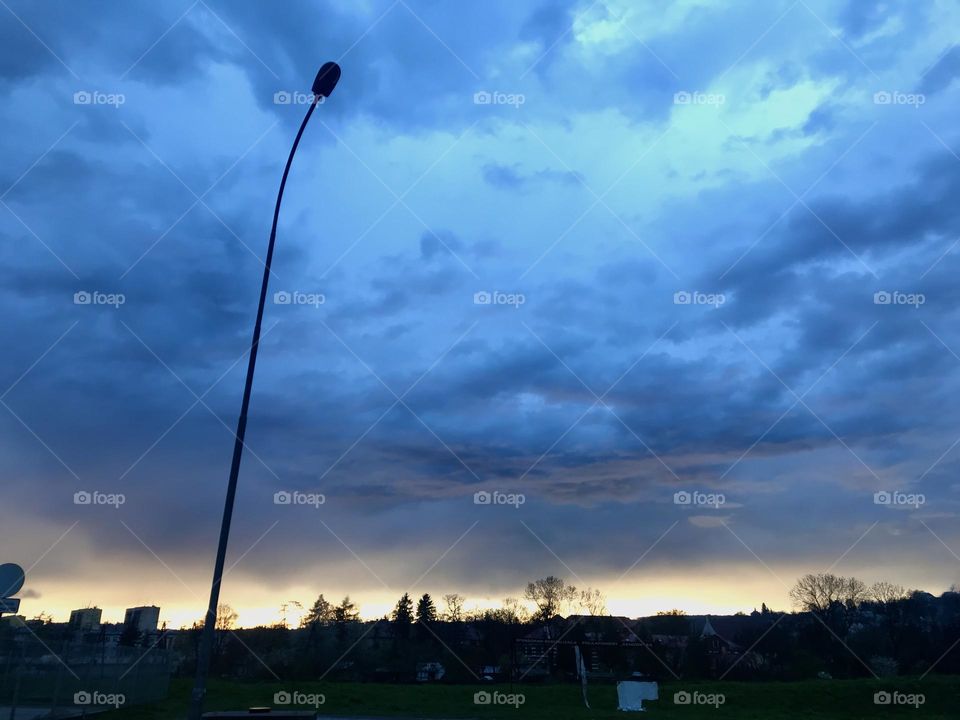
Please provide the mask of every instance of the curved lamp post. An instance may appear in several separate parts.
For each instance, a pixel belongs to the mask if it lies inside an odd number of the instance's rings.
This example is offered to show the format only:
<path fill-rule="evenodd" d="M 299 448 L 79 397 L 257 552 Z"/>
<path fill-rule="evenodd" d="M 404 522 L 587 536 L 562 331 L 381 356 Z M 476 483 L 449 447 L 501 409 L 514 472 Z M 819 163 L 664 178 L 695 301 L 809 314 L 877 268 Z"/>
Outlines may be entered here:
<path fill-rule="evenodd" d="M 257 314 L 252 338 L 246 378 L 237 428 L 209 602 L 199 649 L 195 683 L 191 698 L 188 720 L 200 720 L 202 716 L 207 677 L 215 636 L 217 609 L 236 492 L 239 469 L 242 456 L 249 404 L 272 262 L 279 214 L 284 189 L 293 159 L 306 126 L 319 102 L 331 94 L 341 75 L 340 67 L 335 62 L 327 62 L 320 68 L 312 87 L 313 97 L 293 144 L 282 177 L 277 198 L 267 252 Z"/>

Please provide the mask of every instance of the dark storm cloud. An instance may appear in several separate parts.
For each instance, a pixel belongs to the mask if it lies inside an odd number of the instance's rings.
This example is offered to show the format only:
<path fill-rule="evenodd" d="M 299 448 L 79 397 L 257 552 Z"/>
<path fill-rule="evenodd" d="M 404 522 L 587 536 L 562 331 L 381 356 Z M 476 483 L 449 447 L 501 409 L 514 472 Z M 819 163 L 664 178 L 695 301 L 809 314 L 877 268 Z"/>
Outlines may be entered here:
<path fill-rule="evenodd" d="M 180 19 L 192 4 L 185 2 L 160 6 L 148 3 L 114 3 L 107 0 L 88 0 L 79 3 L 66 0 L 56 0 L 42 4 L 19 1 L 9 3 L 7 30 L 23 52 L 9 55 L 22 58 L 21 77 L 39 76 L 50 71 L 68 73 L 81 80 L 90 72 L 105 70 L 119 76 L 135 64 L 141 76 L 153 82 L 170 83 L 189 78 L 218 53 L 211 42 L 192 26 Z M 167 29 L 176 24 L 177 32 L 170 33 L 168 42 L 158 42 L 150 52 L 144 53 Z M 9 17 L 15 13 L 19 20 Z"/>
<path fill-rule="evenodd" d="M 801 277 L 819 275 L 812 265 L 832 259 L 855 263 L 860 271 L 867 271 L 885 255 L 911 249 L 922 253 L 917 265 L 927 262 L 925 269 L 931 268 L 944 248 L 943 239 L 954 236 L 960 228 L 960 212 L 946 200 L 960 189 L 960 162 L 939 152 L 917 168 L 917 179 L 886 193 L 858 202 L 839 197 L 821 197 L 808 203 L 809 208 L 799 207 L 786 218 L 782 243 L 756 248 L 727 274 L 722 284 L 740 300 L 727 310 L 735 322 L 759 318 L 793 302 L 804 293 L 816 297 L 816 288 L 802 284 Z M 737 318 L 738 310 L 746 316 Z"/>
<path fill-rule="evenodd" d="M 276 535 L 246 558 L 242 572 L 275 579 L 342 546 L 315 521 L 321 516 L 374 563 L 404 567 L 403 559 L 432 559 L 479 517 L 488 527 L 457 550 L 473 560 L 444 566 L 449 582 L 513 586 L 555 561 L 517 517 L 578 568 L 622 573 L 675 518 L 681 531 L 665 539 L 654 564 L 719 562 L 742 549 L 726 531 L 672 504 L 676 489 L 721 488 L 737 503 L 722 516 L 780 560 L 836 555 L 851 542 L 846 528 L 876 520 L 870 494 L 884 485 L 921 483 L 952 514 L 954 457 L 928 469 L 955 439 L 957 374 L 956 287 L 960 163 L 911 118 L 887 123 L 810 195 L 781 218 L 793 198 L 774 178 L 749 176 L 736 139 L 717 137 L 720 167 L 686 156 L 683 144 L 711 137 L 708 123 L 664 151 L 671 177 L 623 190 L 618 222 L 584 189 L 606 176 L 596 156 L 640 153 L 614 146 L 620 116 L 632 134 L 659 137 L 676 118 L 674 92 L 709 88 L 786 7 L 696 8 L 678 24 L 617 52 L 571 25 L 584 4 L 475 4 L 451 14 L 434 3 L 384 4 L 363 12 L 312 3 L 243 2 L 190 6 L 10 3 L 81 81 L 11 17 L 4 25 L 3 92 L 18 103 L 4 147 L 2 233 L 4 333 L 15 340 L 3 355 L 2 447 L 14 477 L 4 494 L 22 517 L 73 523 L 94 551 L 115 550 L 136 564 L 144 550 L 114 518 L 122 518 L 177 568 L 207 561 L 194 550 L 214 541 L 264 246 L 282 156 L 299 113 L 273 102 L 274 92 L 307 86 L 317 62 L 346 53 L 343 87 L 324 106 L 294 168 L 271 289 L 324 294 L 317 306 L 269 303 L 243 467 L 236 544 L 243 551 L 276 519 Z M 743 63 L 761 63 L 754 89 L 761 103 L 804 82 L 839 79 L 839 88 L 805 118 L 768 137 L 746 125 L 752 153 L 785 150 L 769 162 L 779 175 L 812 183 L 866 128 L 871 107 L 851 106 L 845 87 L 875 80 L 809 16 L 816 42 L 788 22 L 774 28 Z M 587 122 L 581 161 L 556 165 L 520 123 L 565 129 Z M 395 198 L 368 175 L 416 177 L 474 122 L 477 131 L 437 164 L 444 180 L 427 180 L 374 225 Z M 472 492 L 493 486 L 525 492 L 530 501 L 521 512 L 478 515 Z M 291 512 L 271 501 L 276 490 L 313 488 L 328 495 L 322 516 Z M 72 494 L 83 488 L 127 493 L 121 512 L 79 515 Z M 850 38 L 868 37 L 884 20 L 874 5 L 851 4 L 836 18 Z M 595 210 L 534 273 L 530 265 L 554 238 L 551 222 L 562 213 L 591 209 Z M 71 94 L 86 85 L 129 92 L 124 107 L 76 107 Z M 471 97 L 479 89 L 530 93 L 522 108 L 477 108 Z M 948 97 L 954 56 L 948 52 L 927 77 L 928 92 Z M 675 304 L 682 289 L 725 294 L 718 308 Z M 124 294 L 118 307 L 74 305 L 78 290 Z M 921 307 L 875 305 L 877 291 L 924 294 Z M 525 296 L 516 307 L 476 303 L 474 293 L 496 290 Z M 870 44 L 870 66 L 893 67 L 904 48 Z M 950 127 L 931 101 L 921 117 L 933 128 Z M 582 21 L 617 24 L 616 9 L 599 8 Z M 928 20 L 898 5 L 910 28 Z M 892 135 L 903 126 L 917 132 L 907 142 Z M 76 120 L 77 124 L 54 149 L 41 154 Z M 355 235 L 340 224 L 360 217 Z M 880 155 L 897 148 L 885 170 Z"/>

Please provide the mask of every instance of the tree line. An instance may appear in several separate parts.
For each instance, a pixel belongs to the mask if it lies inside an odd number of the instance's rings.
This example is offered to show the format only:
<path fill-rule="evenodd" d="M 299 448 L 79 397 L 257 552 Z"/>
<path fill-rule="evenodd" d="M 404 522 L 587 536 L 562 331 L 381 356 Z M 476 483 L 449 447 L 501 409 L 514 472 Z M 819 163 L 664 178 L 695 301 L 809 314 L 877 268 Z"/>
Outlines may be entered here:
<path fill-rule="evenodd" d="M 548 620 L 560 614 L 573 612 L 586 615 L 598 616 L 607 614 L 605 597 L 599 589 L 589 588 L 579 590 L 561 578 L 552 575 L 529 582 L 524 591 L 523 598 L 533 610 L 516 597 L 506 597 L 500 607 L 466 612 L 465 607 L 466 598 L 458 593 L 443 594 L 442 598 L 443 610 L 439 609 L 430 593 L 425 593 L 415 602 L 406 591 L 397 602 L 389 616 L 383 616 L 399 626 L 440 621 L 453 622 L 482 618 L 497 620 L 508 623 L 522 623 Z M 339 625 L 359 621 L 359 610 L 348 594 L 337 605 L 331 602 L 321 593 L 301 619 L 300 627 Z"/>
<path fill-rule="evenodd" d="M 401 625 L 436 622 L 459 622 L 483 619 L 516 624 L 547 621 L 559 615 L 572 614 L 595 616 L 607 616 L 606 597 L 598 588 L 579 589 L 562 578 L 551 575 L 528 583 L 521 598 L 505 597 L 499 608 L 465 609 L 466 597 L 458 593 L 450 593 L 440 596 L 440 608 L 430 593 L 424 593 L 416 601 L 405 591 L 390 613 L 380 618 Z M 823 614 L 836 605 L 855 607 L 867 602 L 886 604 L 906 599 L 914 592 L 901 585 L 881 580 L 870 585 L 857 578 L 825 573 L 810 574 L 801 576 L 788 592 L 795 610 Z M 329 601 L 322 592 L 300 619 L 298 627 L 341 626 L 361 621 L 359 606 L 347 595 L 337 603 Z M 220 630 L 235 629 L 238 615 L 229 605 L 222 604 L 218 613 L 217 626 Z M 287 617 L 290 606 L 304 608 L 300 602 L 292 600 L 281 604 L 279 626 L 288 627 Z M 656 613 L 660 615 L 682 615 L 682 611 L 670 610 Z M 960 592 L 955 584 L 950 591 Z M 763 611 L 768 612 L 767 605 L 763 603 Z"/>

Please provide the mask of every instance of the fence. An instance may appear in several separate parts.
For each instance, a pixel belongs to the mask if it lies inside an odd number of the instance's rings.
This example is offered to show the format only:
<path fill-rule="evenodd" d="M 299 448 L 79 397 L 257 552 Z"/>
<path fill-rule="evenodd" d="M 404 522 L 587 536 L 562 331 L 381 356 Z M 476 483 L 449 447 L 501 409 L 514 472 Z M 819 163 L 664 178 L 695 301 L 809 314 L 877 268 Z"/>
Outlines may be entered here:
<path fill-rule="evenodd" d="M 167 696 L 171 671 L 170 654 L 168 650 L 155 646 L 128 647 L 99 643 L 84 642 L 53 637 L 43 638 L 29 631 L 22 631 L 0 640 L 0 720 L 31 720 L 47 717 L 61 718 L 82 716 L 122 706 L 159 701 Z"/>

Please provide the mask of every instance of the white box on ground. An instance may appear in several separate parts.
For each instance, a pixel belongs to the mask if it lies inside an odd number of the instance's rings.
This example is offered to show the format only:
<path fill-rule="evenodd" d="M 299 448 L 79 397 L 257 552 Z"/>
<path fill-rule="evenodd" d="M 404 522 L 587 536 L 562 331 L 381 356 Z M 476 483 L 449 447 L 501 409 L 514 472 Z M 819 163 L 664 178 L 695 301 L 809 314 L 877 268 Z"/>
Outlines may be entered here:
<path fill-rule="evenodd" d="M 657 682 L 642 681 L 621 681 L 617 683 L 618 705 L 618 709 L 622 711 L 643 711 L 642 700 L 658 700 L 658 686 Z"/>

